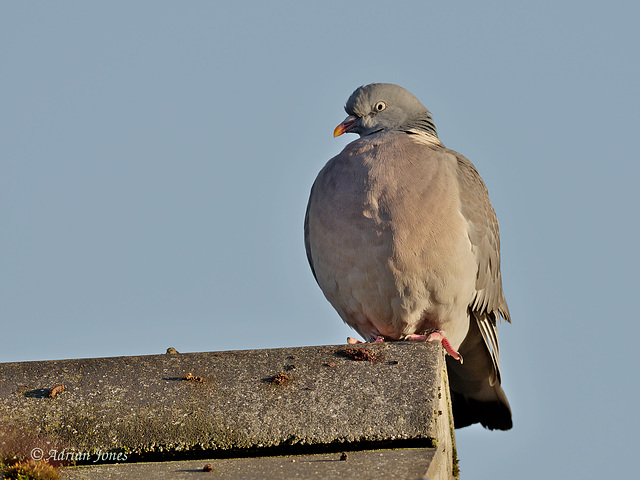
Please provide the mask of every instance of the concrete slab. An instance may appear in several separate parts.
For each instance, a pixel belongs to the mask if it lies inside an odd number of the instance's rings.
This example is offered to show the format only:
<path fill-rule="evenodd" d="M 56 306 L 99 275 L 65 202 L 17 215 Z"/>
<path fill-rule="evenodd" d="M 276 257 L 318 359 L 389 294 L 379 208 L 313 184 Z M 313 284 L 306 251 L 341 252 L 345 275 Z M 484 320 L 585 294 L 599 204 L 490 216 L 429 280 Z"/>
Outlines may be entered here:
<path fill-rule="evenodd" d="M 65 468 L 61 470 L 61 480 L 136 479 L 177 480 L 211 479 L 234 480 L 294 479 L 304 480 L 362 478 L 373 480 L 417 479 L 426 478 L 429 467 L 436 453 L 434 449 L 418 449 L 381 450 L 349 452 L 346 460 L 341 460 L 342 455 L 338 453 L 328 454 L 250 458 L 212 459 L 188 461 L 88 466 Z M 203 467 L 207 464 L 211 464 L 212 472 L 204 472 Z"/>
<path fill-rule="evenodd" d="M 363 457 L 374 455 L 371 450 L 389 447 L 389 442 L 418 441 L 436 445 L 436 465 L 444 474 L 432 478 L 451 478 L 454 439 L 445 362 L 441 345 L 416 342 L 290 348 L 14 363 L 0 363 L 0 450 L 62 461 L 76 460 L 110 470 L 103 462 L 121 462 L 136 470 L 138 461 L 201 458 L 206 455 L 234 465 L 231 457 L 249 457 L 269 455 L 279 456 L 292 453 L 307 455 L 338 449 L 362 450 Z M 249 464 L 256 459 L 244 458 Z"/>

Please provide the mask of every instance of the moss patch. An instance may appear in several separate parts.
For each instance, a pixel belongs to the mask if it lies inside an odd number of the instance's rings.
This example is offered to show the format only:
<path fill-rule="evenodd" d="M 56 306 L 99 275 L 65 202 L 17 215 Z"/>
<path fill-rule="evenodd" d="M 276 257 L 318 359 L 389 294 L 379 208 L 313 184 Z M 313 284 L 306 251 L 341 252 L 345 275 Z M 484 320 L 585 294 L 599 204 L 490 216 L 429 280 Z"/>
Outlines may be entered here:
<path fill-rule="evenodd" d="M 30 460 L 28 461 L 21 461 L 9 466 L 0 463 L 0 473 L 2 473 L 6 479 L 13 480 L 59 480 L 60 478 L 59 471 L 44 460 L 37 461 Z"/>

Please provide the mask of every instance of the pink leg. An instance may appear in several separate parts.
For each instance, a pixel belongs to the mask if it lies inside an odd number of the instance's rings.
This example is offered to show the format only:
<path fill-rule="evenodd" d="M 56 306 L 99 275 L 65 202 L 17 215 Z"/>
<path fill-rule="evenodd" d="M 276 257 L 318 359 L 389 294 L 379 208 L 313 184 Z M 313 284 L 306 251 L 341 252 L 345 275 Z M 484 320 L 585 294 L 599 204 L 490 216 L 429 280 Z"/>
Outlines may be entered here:
<path fill-rule="evenodd" d="M 440 331 L 436 331 L 429 334 L 426 341 L 430 342 L 435 341 L 440 341 L 443 347 L 447 353 L 455 359 L 460 361 L 461 365 L 463 363 L 463 359 L 459 352 L 453 349 L 450 343 L 446 337 Z"/>
<path fill-rule="evenodd" d="M 463 359 L 459 352 L 453 349 L 450 343 L 446 337 L 439 331 L 435 331 L 428 335 L 424 335 L 412 334 L 408 335 L 403 339 L 406 341 L 426 341 L 430 342 L 435 341 L 440 341 L 445 351 L 455 359 L 460 361 L 461 365 L 463 363 Z"/>

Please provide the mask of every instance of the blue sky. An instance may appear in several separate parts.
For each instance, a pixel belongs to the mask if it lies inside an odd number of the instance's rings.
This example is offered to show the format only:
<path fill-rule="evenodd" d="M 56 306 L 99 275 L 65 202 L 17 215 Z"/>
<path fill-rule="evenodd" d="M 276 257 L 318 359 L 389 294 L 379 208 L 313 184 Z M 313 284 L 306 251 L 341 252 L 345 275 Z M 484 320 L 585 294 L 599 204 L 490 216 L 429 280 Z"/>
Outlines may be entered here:
<path fill-rule="evenodd" d="M 354 88 L 372 82 L 394 82 L 410 90 L 432 111 L 442 142 L 475 162 L 487 185 L 501 225 L 503 281 L 514 324 L 500 326 L 502 381 L 514 412 L 514 430 L 494 433 L 474 427 L 456 431 L 463 479 L 630 478 L 639 421 L 637 412 L 638 380 L 634 344 L 640 334 L 636 302 L 639 280 L 638 178 L 640 7 L 631 1 L 341 2 L 112 2 L 3 2 L 0 8 L 0 140 L 2 147 L 0 170 L 0 362 L 163 353 L 171 345 L 184 352 L 344 343 L 353 332 L 343 324 L 316 286 L 304 256 L 302 224 L 310 186 L 321 166 L 356 136 L 331 137 L 333 129 L 344 117 L 343 105 Z"/>

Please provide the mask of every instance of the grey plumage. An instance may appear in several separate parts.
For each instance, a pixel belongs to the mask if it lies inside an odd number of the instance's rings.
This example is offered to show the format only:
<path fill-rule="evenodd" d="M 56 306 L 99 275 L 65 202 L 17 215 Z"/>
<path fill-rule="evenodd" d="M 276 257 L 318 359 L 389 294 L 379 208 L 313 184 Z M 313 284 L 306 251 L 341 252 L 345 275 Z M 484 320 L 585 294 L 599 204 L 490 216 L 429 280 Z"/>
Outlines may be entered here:
<path fill-rule="evenodd" d="M 498 223 L 485 186 L 473 164 L 460 154 L 446 148 L 439 140 L 429 111 L 407 90 L 392 84 L 372 84 L 359 88 L 350 96 L 345 107 L 349 117 L 336 128 L 335 135 L 352 131 L 362 136 L 348 145 L 321 170 L 312 188 L 305 219 L 305 246 L 313 274 L 326 297 L 344 320 L 367 340 L 382 336 L 390 340 L 400 340 L 410 335 L 441 331 L 464 358 L 464 364 L 447 357 L 456 428 L 480 422 L 489 429 L 509 429 L 512 425 L 510 407 L 500 384 L 499 349 L 496 324 L 500 316 L 511 321 L 502 288 Z"/>

